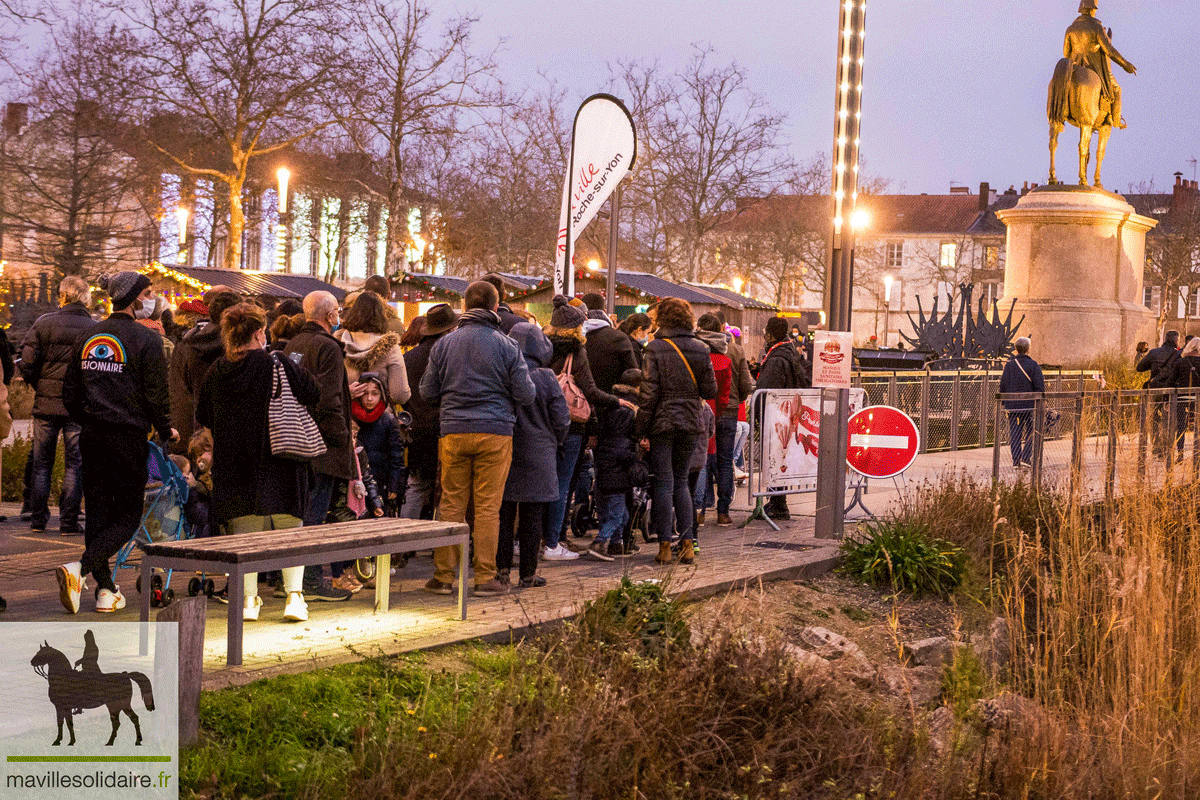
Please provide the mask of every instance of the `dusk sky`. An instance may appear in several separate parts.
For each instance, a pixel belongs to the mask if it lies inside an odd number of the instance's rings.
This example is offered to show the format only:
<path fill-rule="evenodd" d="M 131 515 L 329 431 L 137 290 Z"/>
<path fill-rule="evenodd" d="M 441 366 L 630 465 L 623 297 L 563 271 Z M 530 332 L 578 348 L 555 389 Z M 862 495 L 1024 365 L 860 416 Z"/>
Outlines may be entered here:
<path fill-rule="evenodd" d="M 1061 57 L 1063 34 L 1076 15 L 1079 0 L 874 0 L 868 6 L 862 140 L 866 169 L 892 180 L 892 191 L 947 193 L 952 182 L 973 187 L 985 180 L 1000 191 L 1027 181 L 1045 183 L 1048 168 L 1046 90 L 1056 61 Z M 585 0 L 569 3 L 540 0 L 507 0 L 501 3 L 440 3 L 439 12 L 472 11 L 480 16 L 479 44 L 508 39 L 499 61 L 506 81 L 535 83 L 539 69 L 551 74 L 579 100 L 606 86 L 608 61 L 655 58 L 672 69 L 686 62 L 693 42 L 711 42 L 723 63 L 735 59 L 747 69 L 751 86 L 787 117 L 792 154 L 803 160 L 831 147 L 837 0 L 754 0 L 701 2 L 673 0 Z M 1112 30 L 1117 49 L 1139 69 L 1135 77 L 1114 66 L 1130 128 L 1113 132 L 1103 176 L 1107 189 L 1123 192 L 1132 184 L 1153 180 L 1157 189 L 1168 191 L 1177 170 L 1196 178 L 1194 160 L 1199 154 L 1200 4 L 1194 0 L 1099 0 L 1099 19 Z M 1060 137 L 1059 172 L 1069 180 L 1076 175 L 1078 130 L 1070 127 Z"/>

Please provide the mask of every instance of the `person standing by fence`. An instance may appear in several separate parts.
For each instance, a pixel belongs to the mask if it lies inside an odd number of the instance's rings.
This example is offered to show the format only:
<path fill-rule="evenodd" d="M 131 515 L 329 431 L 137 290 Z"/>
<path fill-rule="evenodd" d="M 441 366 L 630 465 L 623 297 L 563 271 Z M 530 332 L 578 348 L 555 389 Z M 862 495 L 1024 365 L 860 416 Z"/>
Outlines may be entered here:
<path fill-rule="evenodd" d="M 1006 364 L 1001 377 L 1000 394 L 1042 393 L 1046 390 L 1040 365 L 1028 354 L 1031 343 L 1029 337 L 1020 337 L 1015 342 L 1016 353 Z M 1033 428 L 1033 411 L 1035 407 L 1033 399 L 1017 400 L 1004 399 L 1003 403 L 1007 413 L 1009 426 L 1009 440 L 1014 468 L 1032 467 Z"/>

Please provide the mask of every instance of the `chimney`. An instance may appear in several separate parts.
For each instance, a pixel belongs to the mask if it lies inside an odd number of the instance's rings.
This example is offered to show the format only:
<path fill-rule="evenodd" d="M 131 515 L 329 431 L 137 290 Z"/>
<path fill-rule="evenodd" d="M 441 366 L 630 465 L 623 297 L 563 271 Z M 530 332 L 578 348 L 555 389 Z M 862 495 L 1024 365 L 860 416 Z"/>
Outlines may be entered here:
<path fill-rule="evenodd" d="M 27 103 L 9 102 L 6 106 L 4 130 L 6 136 L 14 136 L 19 135 L 28 122 L 28 109 L 29 107 Z"/>
<path fill-rule="evenodd" d="M 979 212 L 985 212 L 989 206 L 991 201 L 991 196 L 990 185 L 987 181 L 980 184 L 978 207 Z"/>
<path fill-rule="evenodd" d="M 1183 173 L 1177 171 L 1174 175 L 1176 180 L 1175 181 L 1175 186 L 1181 186 Z"/>
<path fill-rule="evenodd" d="M 1028 181 L 1023 182 L 1023 187 L 1021 191 L 1021 195 L 1023 196 L 1029 192 L 1029 185 Z"/>

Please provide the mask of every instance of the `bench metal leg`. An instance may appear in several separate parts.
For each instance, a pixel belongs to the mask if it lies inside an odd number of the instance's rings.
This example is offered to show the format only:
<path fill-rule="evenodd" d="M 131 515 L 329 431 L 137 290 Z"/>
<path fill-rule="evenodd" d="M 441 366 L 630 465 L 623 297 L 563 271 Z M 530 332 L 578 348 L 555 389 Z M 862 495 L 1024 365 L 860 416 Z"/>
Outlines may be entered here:
<path fill-rule="evenodd" d="M 384 554 L 375 557 L 375 609 L 377 613 L 386 613 L 389 609 L 390 579 L 390 554 Z"/>
<path fill-rule="evenodd" d="M 463 544 L 460 551 L 458 585 L 459 585 L 458 598 L 458 602 L 460 619 L 465 621 L 466 617 L 467 567 L 467 561 L 470 551 L 469 542 Z"/>
<path fill-rule="evenodd" d="M 151 601 L 151 578 L 153 570 L 149 558 L 144 556 L 141 561 L 140 576 L 142 590 L 139 594 L 140 616 L 141 626 L 139 648 L 139 654 L 145 656 L 149 651 L 149 629 L 148 622 L 150 617 Z"/>
<path fill-rule="evenodd" d="M 240 571 L 229 572 L 227 583 L 228 610 L 227 615 L 227 666 L 240 666 L 242 663 L 244 588 L 243 576 Z"/>

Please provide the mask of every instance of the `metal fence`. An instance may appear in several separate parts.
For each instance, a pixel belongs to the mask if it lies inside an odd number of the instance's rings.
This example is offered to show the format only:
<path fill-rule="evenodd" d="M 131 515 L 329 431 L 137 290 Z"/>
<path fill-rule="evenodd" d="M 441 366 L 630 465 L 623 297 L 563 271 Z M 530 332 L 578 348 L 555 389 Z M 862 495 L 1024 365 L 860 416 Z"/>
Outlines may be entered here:
<path fill-rule="evenodd" d="M 995 395 L 999 388 L 1001 371 L 978 370 L 893 372 L 855 372 L 852 384 L 866 391 L 866 406 L 887 405 L 900 409 L 917 422 L 921 435 L 921 452 L 945 452 L 994 446 L 996 433 L 994 412 Z M 1098 373 L 1073 370 L 1043 370 L 1047 391 L 1057 393 L 1073 391 L 1083 393 L 1100 391 L 1101 386 Z"/>
<path fill-rule="evenodd" d="M 992 430 L 999 434 L 993 453 L 992 472 L 994 479 L 1015 479 L 1025 468 L 1035 489 L 1054 488 L 1082 501 L 1109 500 L 1133 487 L 1175 479 L 1200 479 L 1200 444 L 1197 440 L 1196 411 L 1200 388 L 1108 391 L 1049 391 L 1043 394 L 994 395 Z M 1028 468 L 1016 467 L 1011 449 L 1008 414 L 1003 407 L 1004 400 L 1032 400 L 1032 456 Z"/>

